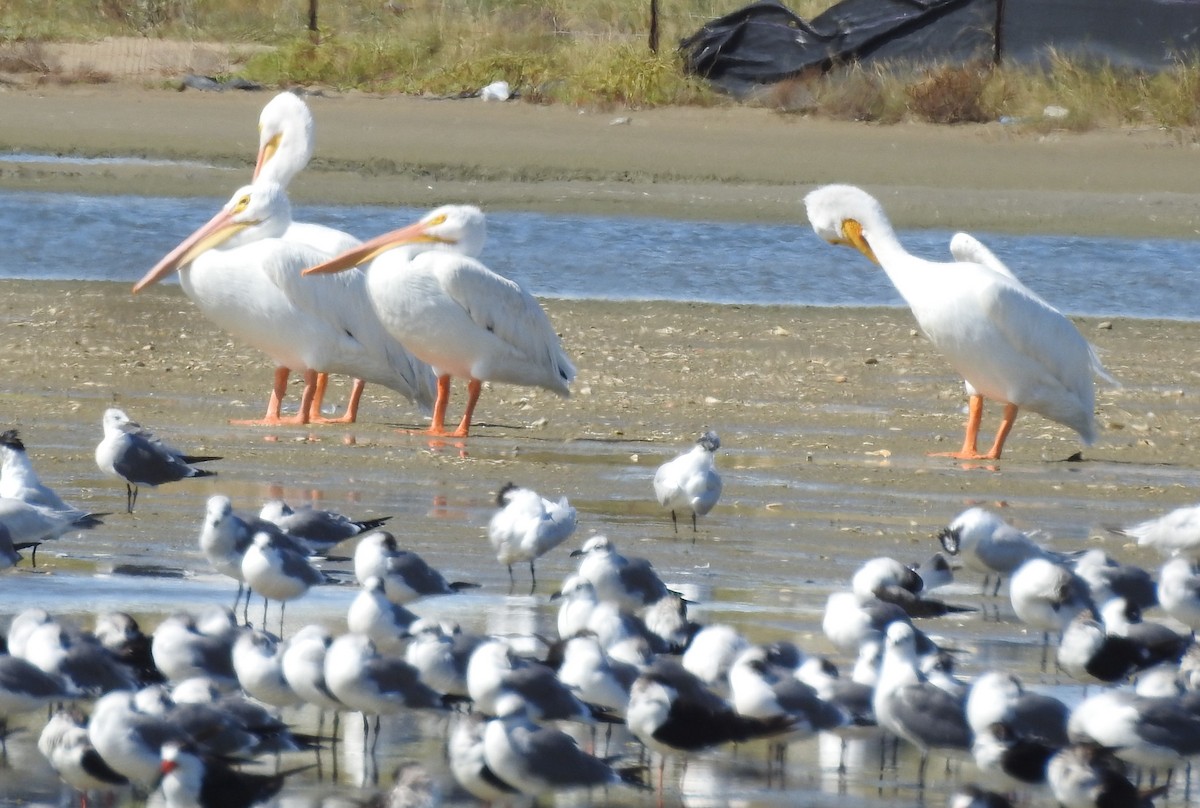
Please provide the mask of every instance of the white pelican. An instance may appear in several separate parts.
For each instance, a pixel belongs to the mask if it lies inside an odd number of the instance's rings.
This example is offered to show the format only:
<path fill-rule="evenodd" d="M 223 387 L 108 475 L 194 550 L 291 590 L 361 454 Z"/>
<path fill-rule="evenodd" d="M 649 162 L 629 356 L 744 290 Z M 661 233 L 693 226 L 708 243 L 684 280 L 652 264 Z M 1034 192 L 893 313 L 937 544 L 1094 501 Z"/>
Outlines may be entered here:
<path fill-rule="evenodd" d="M 266 416 L 258 424 L 309 423 L 317 371 L 341 373 L 385 385 L 428 410 L 434 378 L 428 366 L 416 360 L 389 336 L 372 310 L 362 273 L 351 273 L 317 283 L 299 278 L 301 269 L 326 259 L 329 254 L 281 237 L 291 223 L 290 206 L 281 185 L 267 181 L 240 188 L 220 212 L 168 254 L 133 287 L 134 294 L 178 269 L 182 288 L 208 318 L 237 339 L 266 352 L 276 363 L 275 384 Z M 297 416 L 285 419 L 279 414 L 289 369 L 304 370 L 306 383 Z"/>
<path fill-rule="evenodd" d="M 255 182 L 276 182 L 286 190 L 294 176 L 306 167 L 314 151 L 314 121 L 309 108 L 301 98 L 292 92 L 281 92 L 264 106 L 259 117 L 259 146 L 253 176 Z M 346 232 L 320 224 L 292 221 L 280 238 L 309 246 L 333 256 L 360 244 L 360 240 Z M 321 416 L 321 408 L 329 375 L 318 372 L 309 421 L 321 423 L 352 423 L 356 420 L 358 407 L 366 382 L 360 378 L 355 378 L 345 413 L 341 418 L 331 419 Z M 399 346 L 390 346 L 389 351 L 398 352 L 405 350 Z M 409 361 L 416 365 L 423 364 L 414 359 Z M 432 397 L 432 388 L 427 392 Z"/>
<path fill-rule="evenodd" d="M 909 254 L 902 246 L 879 203 L 859 188 L 832 184 L 811 192 L 805 199 L 808 216 L 816 233 L 832 243 L 852 245 L 883 269 L 912 310 L 921 329 L 971 386 L 969 414 L 962 450 L 948 455 L 962 459 L 998 459 L 1021 406 L 1072 428 L 1089 445 L 1095 441 L 1093 370 L 1105 375 L 1090 345 L 1067 318 L 1022 284 L 987 251 L 964 249 L 972 258 L 946 263 L 929 261 Z M 975 447 L 985 397 L 1005 403 L 1004 414 L 991 449 L 981 455 Z"/>
<path fill-rule="evenodd" d="M 333 259 L 305 270 L 305 275 L 340 272 L 370 261 L 367 271 L 369 292 L 375 309 L 391 334 L 422 360 L 433 366 L 438 376 L 438 393 L 429 434 L 466 438 L 483 380 L 542 387 L 567 397 L 575 371 L 544 311 L 524 287 L 495 273 L 471 258 L 439 249 L 440 245 L 456 246 L 480 237 L 485 222 L 481 210 L 472 206 L 454 205 L 437 208 L 413 225 L 380 236 Z M 468 379 L 468 399 L 461 422 L 453 432 L 446 432 L 444 421 L 452 376 Z M 417 254 L 393 249 L 407 244 L 433 248 Z"/>

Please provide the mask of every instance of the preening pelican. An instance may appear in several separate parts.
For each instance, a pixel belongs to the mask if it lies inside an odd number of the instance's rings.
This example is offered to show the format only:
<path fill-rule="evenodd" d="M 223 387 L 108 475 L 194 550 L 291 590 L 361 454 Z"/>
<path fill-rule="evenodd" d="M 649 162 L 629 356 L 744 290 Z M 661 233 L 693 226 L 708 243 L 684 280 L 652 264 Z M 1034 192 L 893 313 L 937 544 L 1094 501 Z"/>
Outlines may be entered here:
<path fill-rule="evenodd" d="M 485 222 L 482 212 L 473 206 L 454 205 L 437 208 L 413 225 L 380 236 L 333 259 L 305 270 L 305 275 L 340 272 L 365 263 L 371 301 L 388 331 L 418 357 L 432 365 L 438 375 L 438 393 L 429 434 L 466 437 L 483 380 L 542 387 L 567 397 L 575 371 L 544 311 L 524 287 L 495 273 L 474 259 L 444 250 L 482 238 Z M 468 399 L 461 422 L 452 434 L 446 432 L 444 421 L 452 376 L 468 379 Z M 414 255 L 411 249 L 427 249 Z"/>
<path fill-rule="evenodd" d="M 281 92 L 263 107 L 259 120 L 259 145 L 253 177 L 255 182 L 276 182 L 286 190 L 294 177 L 306 167 L 314 151 L 314 120 L 306 103 L 293 92 Z M 337 255 L 360 244 L 360 240 L 346 232 L 319 224 L 293 221 L 279 237 L 321 250 L 329 255 Z M 328 381 L 326 373 L 318 373 L 311 406 L 310 423 L 352 423 L 356 420 L 358 408 L 365 385 L 363 378 L 355 378 L 345 413 L 340 418 L 330 419 L 321 415 L 321 407 Z M 433 376 L 425 370 L 418 379 L 432 383 Z M 430 387 L 421 394 L 430 399 L 434 395 Z M 399 346 L 391 346 L 392 352 L 404 350 Z M 413 358 L 412 364 L 422 364 Z"/>
<path fill-rule="evenodd" d="M 266 416 L 259 424 L 308 423 L 317 371 L 341 373 L 385 385 L 428 410 L 434 381 L 430 367 L 416 360 L 387 333 L 371 307 L 364 274 L 357 272 L 314 282 L 300 279 L 301 269 L 327 259 L 329 254 L 281 237 L 291 223 L 290 206 L 281 185 L 268 181 L 240 188 L 220 212 L 168 254 L 133 287 L 134 294 L 178 270 L 182 288 L 208 318 L 237 339 L 266 352 L 276 363 L 275 385 Z M 279 414 L 289 368 L 304 371 L 306 384 L 297 416 L 285 419 Z"/>
<path fill-rule="evenodd" d="M 953 246 L 957 261 L 945 263 L 929 261 L 909 254 L 902 246 L 879 203 L 859 188 L 834 184 L 812 191 L 804 200 L 814 232 L 832 243 L 850 245 L 881 266 L 911 309 L 922 331 L 970 386 L 969 415 L 962 449 L 948 456 L 964 459 L 998 459 L 1020 408 L 1028 409 L 1075 430 L 1086 445 L 1095 441 L 1093 370 L 1108 378 L 1087 341 L 1068 319 L 1017 280 L 988 250 L 972 239 Z M 991 449 L 981 456 L 975 446 L 985 397 L 1005 403 L 1004 414 Z"/>

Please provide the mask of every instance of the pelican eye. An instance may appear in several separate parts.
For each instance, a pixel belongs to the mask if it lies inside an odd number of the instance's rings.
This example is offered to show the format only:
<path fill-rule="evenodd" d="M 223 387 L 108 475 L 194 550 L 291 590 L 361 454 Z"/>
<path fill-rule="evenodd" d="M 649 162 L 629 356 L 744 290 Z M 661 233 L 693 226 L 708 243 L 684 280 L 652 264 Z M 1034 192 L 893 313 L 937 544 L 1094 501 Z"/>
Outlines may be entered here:
<path fill-rule="evenodd" d="M 433 217 L 426 222 L 427 226 L 434 226 L 443 224 L 448 218 L 446 214 L 440 214 L 434 217 Z"/>
<path fill-rule="evenodd" d="M 251 200 L 251 195 L 247 194 L 240 197 L 235 204 L 231 212 L 234 214 L 242 213 L 249 205 Z"/>

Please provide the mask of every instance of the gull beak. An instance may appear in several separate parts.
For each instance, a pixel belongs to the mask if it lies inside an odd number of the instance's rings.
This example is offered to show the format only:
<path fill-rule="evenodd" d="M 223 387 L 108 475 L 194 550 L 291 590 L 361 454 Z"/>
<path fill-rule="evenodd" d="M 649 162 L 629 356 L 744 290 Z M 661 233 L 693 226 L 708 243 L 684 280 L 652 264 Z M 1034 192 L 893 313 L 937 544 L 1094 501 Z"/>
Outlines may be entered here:
<path fill-rule="evenodd" d="M 232 213 L 223 209 L 207 223 L 189 236 L 154 266 L 132 289 L 135 294 L 189 263 L 201 254 L 225 242 L 252 223 L 234 221 Z"/>
<path fill-rule="evenodd" d="M 302 275 L 334 273 L 344 271 L 371 261 L 390 249 L 416 243 L 445 243 L 445 240 L 427 233 L 428 223 L 419 222 L 403 228 L 383 234 L 343 253 L 335 258 L 304 270 Z"/>

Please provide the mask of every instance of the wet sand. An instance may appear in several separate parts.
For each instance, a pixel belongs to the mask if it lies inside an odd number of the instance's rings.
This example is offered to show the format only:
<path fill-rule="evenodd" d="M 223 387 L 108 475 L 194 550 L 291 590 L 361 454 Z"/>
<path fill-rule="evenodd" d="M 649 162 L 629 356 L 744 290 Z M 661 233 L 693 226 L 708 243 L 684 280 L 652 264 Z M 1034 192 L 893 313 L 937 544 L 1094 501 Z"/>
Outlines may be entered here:
<path fill-rule="evenodd" d="M 1097 387 L 1101 440 L 1078 462 L 1062 462 L 1079 448 L 1071 432 L 1031 414 L 1019 419 L 1004 460 L 989 467 L 926 456 L 958 447 L 963 416 L 962 384 L 916 331 L 908 311 L 549 300 L 544 303 L 580 371 L 571 399 L 499 385 L 484 391 L 475 434 L 465 442 L 435 442 L 395 431 L 421 425 L 411 406 L 386 390 L 369 388 L 357 426 L 270 429 L 230 426 L 228 419 L 261 416 L 271 371 L 265 358 L 214 330 L 174 286 L 133 296 L 120 284 L 0 282 L 0 334 L 9 424 L 19 428 L 45 481 L 82 508 L 110 513 L 104 526 L 41 548 L 38 569 L 19 568 L 0 576 L 0 619 L 32 604 L 87 621 L 98 608 L 129 608 L 152 625 L 166 612 L 232 600 L 233 586 L 211 574 L 195 545 L 206 495 L 225 492 L 246 510 L 277 494 L 364 516 L 392 515 L 396 534 L 453 578 L 481 583 L 473 594 L 418 605 L 418 613 L 459 620 L 473 630 L 553 632 L 553 608 L 546 599 L 573 566 L 564 550 L 543 559 L 534 598 L 520 569 L 515 592 L 482 536 L 498 486 L 509 479 L 570 499 L 580 512 L 580 537 L 604 531 L 629 553 L 645 556 L 693 601 L 697 620 L 733 622 L 756 639 L 793 638 L 815 653 L 831 651 L 818 628 L 823 599 L 865 558 L 885 553 L 916 562 L 938 549 L 933 535 L 965 506 L 985 503 L 1063 547 L 1101 546 L 1126 561 L 1159 562 L 1104 531 L 1196 500 L 1198 323 L 1147 320 L 1076 321 L 1122 387 Z M 455 179 L 405 177 L 408 168 L 368 173 L 348 145 L 343 164 L 298 179 L 303 194 L 335 201 L 440 201 L 468 191 L 489 204 L 731 217 L 742 200 L 764 192 L 753 217 L 796 217 L 802 186 L 766 183 L 765 157 L 739 182 L 671 166 L 621 178 L 607 151 L 612 139 L 634 132 L 639 148 L 680 155 L 638 127 L 673 117 L 694 121 L 700 144 L 750 144 L 776 128 L 797 136 L 810 125 L 751 110 L 695 111 L 632 114 L 633 124 L 609 127 L 610 114 L 476 106 L 460 128 L 421 141 L 422 156 L 402 165 L 442 165 Z M 90 154 L 140 153 L 223 161 L 245 173 L 260 96 L 130 95 L 139 131 L 122 120 L 99 126 L 104 90 L 0 95 L 0 148 L 64 148 Z M 1036 169 L 1007 179 L 998 168 L 980 179 L 947 153 L 934 177 L 957 200 L 1002 198 L 1013 228 L 1049 226 L 1029 200 L 1084 199 L 1059 211 L 1085 233 L 1109 201 L 1164 198 L 1178 236 L 1192 200 L 1184 176 L 1164 168 L 1188 152 L 1146 132 L 1126 135 L 1130 187 L 1121 189 L 1118 165 L 1060 191 Z M 759 752 L 719 753 L 688 772 L 714 781 L 671 786 L 690 804 L 705 793 L 763 803 L 944 805 L 943 783 L 921 796 L 911 785 L 911 762 L 883 788 L 869 765 L 852 769 L 847 783 L 816 767 L 815 743 L 793 750 L 795 774 L 784 787 L 765 785 Z M 135 515 L 124 514 L 124 486 L 103 478 L 91 458 L 104 408 L 115 404 L 180 448 L 222 456 L 216 477 L 143 491 Z M 721 433 L 725 496 L 694 538 L 687 528 L 676 535 L 650 495 L 653 469 L 709 427 Z M 211 171 L 151 169 L 3 166 L 0 181 L 9 187 L 101 191 L 218 193 Z M 968 652 L 964 673 L 1003 662 L 1033 681 L 1054 679 L 1037 671 L 1037 637 L 1023 630 L 1000 598 L 997 622 L 977 613 L 927 627 Z M 335 154 L 337 120 L 371 143 L 403 138 L 398 121 L 379 115 L 370 127 L 351 123 L 369 110 L 468 110 L 464 103 L 331 98 L 315 102 L 323 155 Z M 450 164 L 451 145 L 480 114 L 528 128 L 529 164 L 543 165 L 544 177 L 486 177 L 513 163 L 499 139 L 478 162 Z M 881 161 L 886 139 L 914 138 L 930 160 L 953 139 L 967 151 L 1037 150 L 1038 143 L 983 130 L 924 132 L 860 128 L 862 153 Z M 333 586 L 288 607 L 288 632 L 310 619 L 337 625 L 353 590 Z M 397 722 L 380 767 L 413 755 L 437 767 L 436 734 Z M 0 803 L 55 794 L 53 782 L 26 736 L 15 743 L 14 764 L 39 768 L 35 784 L 0 784 Z M 542 115 L 562 134 L 587 121 L 594 137 L 571 140 L 576 155 L 537 150 Z M 972 208 L 916 204 L 906 215 L 929 225 Z M 935 185 L 911 188 L 897 160 L 894 191 L 916 199 L 937 196 Z M 178 144 L 183 110 L 197 108 L 195 142 Z M 976 581 L 966 578 L 946 598 L 976 603 Z M 794 183 L 818 182 L 837 167 L 818 161 Z M 1079 148 L 1118 149 L 1110 132 L 1075 144 Z M 357 781 L 350 747 L 344 779 Z M 1164 170 L 1156 190 L 1141 183 Z M 848 160 L 849 180 L 864 164 Z M 451 417 L 463 400 L 456 385 Z M 999 413 L 987 412 L 988 435 Z"/>

